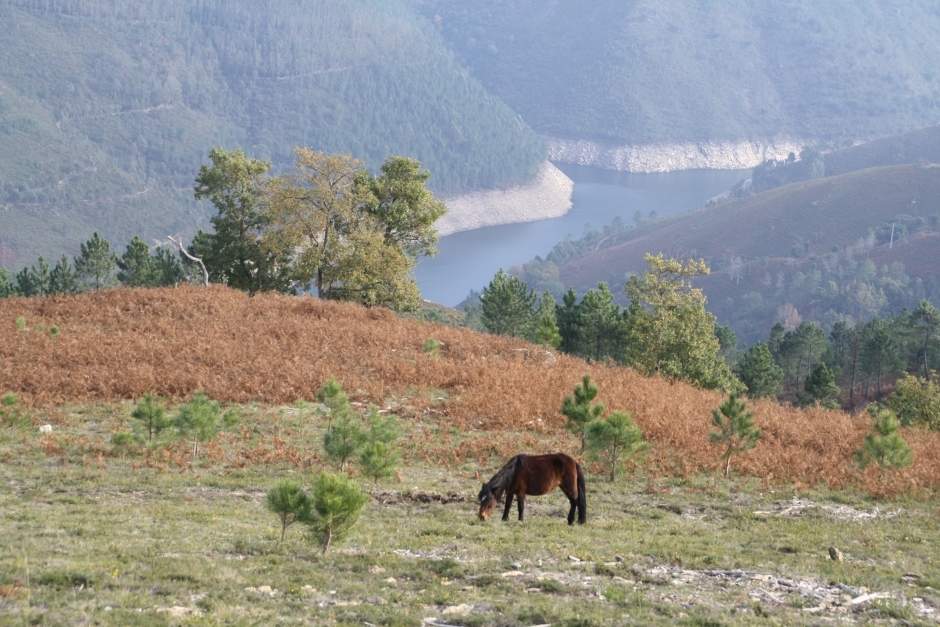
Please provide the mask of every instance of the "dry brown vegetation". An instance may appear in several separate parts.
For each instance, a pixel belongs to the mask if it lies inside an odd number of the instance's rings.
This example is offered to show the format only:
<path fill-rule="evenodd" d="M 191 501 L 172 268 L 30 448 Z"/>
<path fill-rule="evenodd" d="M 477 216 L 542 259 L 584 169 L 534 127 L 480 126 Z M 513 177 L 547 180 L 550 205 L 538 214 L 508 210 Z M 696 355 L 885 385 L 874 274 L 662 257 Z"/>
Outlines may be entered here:
<path fill-rule="evenodd" d="M 493 432 L 507 443 L 525 447 L 527 429 L 549 437 L 563 433 L 562 399 L 586 373 L 600 385 L 600 398 L 610 410 L 628 410 L 653 444 L 648 462 L 652 472 L 682 475 L 717 468 L 719 450 L 709 443 L 710 411 L 722 400 L 719 394 L 664 380 L 644 378 L 630 369 L 548 353 L 524 342 L 398 317 L 390 311 L 304 297 L 261 295 L 252 298 L 226 287 L 143 290 L 120 289 L 69 297 L 0 299 L 0 392 L 16 391 L 27 404 L 49 406 L 75 401 L 88 402 L 141 398 L 148 390 L 179 401 L 201 388 L 212 398 L 226 402 L 290 403 L 300 398 L 309 399 L 330 375 L 337 377 L 356 400 L 385 404 L 407 395 L 409 412 L 465 432 Z M 940 489 L 940 435 L 907 429 L 903 435 L 914 450 L 914 466 L 901 472 L 883 472 L 872 466 L 862 474 L 851 461 L 870 426 L 867 418 L 824 409 L 799 410 L 760 400 L 750 404 L 764 437 L 756 449 L 733 459 L 733 469 L 768 481 L 836 487 L 856 485 L 878 496 Z M 436 357 L 425 352 L 422 345 L 431 336 L 443 343 Z M 29 331 L 17 329 L 18 317 L 24 317 Z M 62 330 L 54 339 L 47 331 L 52 324 Z"/>

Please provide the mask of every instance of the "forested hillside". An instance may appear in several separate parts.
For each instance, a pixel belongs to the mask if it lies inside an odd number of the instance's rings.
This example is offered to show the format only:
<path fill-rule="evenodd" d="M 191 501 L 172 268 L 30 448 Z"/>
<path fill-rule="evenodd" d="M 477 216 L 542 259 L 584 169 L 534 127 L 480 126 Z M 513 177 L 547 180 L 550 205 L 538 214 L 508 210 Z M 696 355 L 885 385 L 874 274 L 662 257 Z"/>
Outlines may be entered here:
<path fill-rule="evenodd" d="M 628 228 L 617 225 L 560 244 L 544 259 L 535 259 L 516 271 L 528 284 L 538 290 L 551 289 L 558 296 L 571 285 L 581 294 L 605 280 L 617 294 L 630 274 L 644 269 L 644 253 L 705 258 L 713 273 L 697 282 L 709 298 L 709 308 L 723 324 L 730 324 L 741 340 L 749 343 L 764 340 L 783 310 L 795 309 L 801 319 L 817 321 L 828 328 L 838 319 L 861 320 L 914 307 L 922 298 L 940 304 L 940 256 L 936 255 L 940 215 L 940 166 L 912 164 L 871 168 L 842 175 L 797 182 L 729 203 Z"/>
<path fill-rule="evenodd" d="M 413 0 L 436 24 L 457 56 L 489 90 L 499 95 L 536 129 L 547 134 L 622 143 L 757 139 L 787 136 L 810 140 L 875 137 L 935 123 L 940 119 L 940 41 L 940 10 L 934 2 L 869 0 L 849 3 L 818 3 L 807 0 L 749 3 L 726 0 L 704 3 L 640 0 L 628 1 L 604 0 L 593 3 L 485 0 L 471 4 L 457 0 Z"/>
<path fill-rule="evenodd" d="M 242 148 L 251 156 L 275 162 L 275 169 L 289 162 L 295 145 L 331 152 L 349 152 L 375 169 L 391 153 L 417 158 L 432 174 L 430 188 L 443 193 L 518 183 L 533 175 L 545 154 L 544 144 L 512 110 L 457 65 L 429 24 L 395 0 L 348 3 L 337 0 L 250 2 L 246 0 L 106 0 L 0 0 L 0 265 L 15 269 L 43 253 L 49 258 L 70 252 L 96 229 L 114 242 L 127 242 L 136 233 L 148 240 L 204 225 L 207 209 L 192 202 L 192 180 L 211 147 Z"/>

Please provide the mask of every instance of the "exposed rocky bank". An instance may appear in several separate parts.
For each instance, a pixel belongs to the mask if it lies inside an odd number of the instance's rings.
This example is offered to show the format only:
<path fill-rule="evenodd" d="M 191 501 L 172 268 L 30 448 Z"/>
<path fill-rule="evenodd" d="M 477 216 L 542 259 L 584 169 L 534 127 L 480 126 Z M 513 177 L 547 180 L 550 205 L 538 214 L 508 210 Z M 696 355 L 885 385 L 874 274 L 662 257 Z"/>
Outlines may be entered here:
<path fill-rule="evenodd" d="M 572 207 L 571 196 L 575 183 L 551 163 L 546 161 L 540 165 L 539 172 L 531 183 L 501 190 L 485 190 L 451 198 L 443 198 L 449 210 L 437 223 L 438 233 L 443 236 L 457 232 L 489 226 L 532 221 L 562 216 Z"/>
<path fill-rule="evenodd" d="M 790 152 L 798 154 L 808 143 L 795 140 L 784 140 L 741 142 L 721 141 L 692 143 L 630 145 L 626 146 L 608 145 L 582 140 L 549 138 L 549 157 L 551 161 L 591 166 L 612 170 L 643 173 L 676 171 L 694 169 L 747 169 L 755 167 L 767 159 L 785 159 Z M 438 231 L 441 236 L 482 227 L 539 220 L 563 216 L 572 206 L 571 198 L 574 182 L 548 161 L 541 164 L 537 177 L 530 183 L 503 190 L 487 190 L 444 199 L 449 211 L 438 223 Z"/>
<path fill-rule="evenodd" d="M 798 154 L 807 143 L 798 140 L 689 142 L 671 144 L 609 145 L 583 140 L 549 138 L 549 160 L 559 162 L 598 167 L 611 170 L 643 173 L 664 172 L 694 169 L 746 169 L 755 167 L 767 159 L 785 159 L 790 152 Z"/>

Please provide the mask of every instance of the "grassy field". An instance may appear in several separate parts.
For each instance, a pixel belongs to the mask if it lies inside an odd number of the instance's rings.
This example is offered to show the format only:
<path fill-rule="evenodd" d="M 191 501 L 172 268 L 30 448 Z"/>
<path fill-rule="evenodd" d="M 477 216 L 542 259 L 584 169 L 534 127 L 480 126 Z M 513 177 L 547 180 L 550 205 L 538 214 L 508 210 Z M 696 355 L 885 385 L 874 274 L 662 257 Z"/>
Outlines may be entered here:
<path fill-rule="evenodd" d="M 905 471 L 858 470 L 851 459 L 870 427 L 867 419 L 825 409 L 800 410 L 765 401 L 749 402 L 764 437 L 754 451 L 733 458 L 731 479 L 720 477 L 720 448 L 708 442 L 709 418 L 721 395 L 606 364 L 591 364 L 514 340 L 396 316 L 388 311 L 314 299 L 188 288 L 151 290 L 118 289 L 67 298 L 0 299 L 0 393 L 20 396 L 0 420 L 0 625 L 245 625 L 296 624 L 497 626 L 647 624 L 686 625 L 866 623 L 934 624 L 937 619 L 940 435 L 904 428 L 915 462 Z M 309 487 L 318 471 L 334 470 L 322 451 L 325 422 L 308 401 L 330 374 L 338 377 L 360 411 L 372 403 L 400 417 L 402 462 L 397 478 L 375 484 L 355 475 L 371 497 L 350 537 L 323 554 L 297 525 L 279 545 L 279 520 L 264 508 L 265 493 L 285 477 Z M 610 484 L 600 463 L 587 459 L 588 523 L 567 526 L 568 502 L 560 493 L 529 499 L 525 522 L 477 521 L 475 496 L 483 482 L 514 454 L 562 451 L 578 456 L 580 442 L 565 430 L 559 408 L 583 374 L 590 374 L 609 410 L 629 411 L 651 445 L 648 452 Z M 192 459 L 192 442 L 170 437 L 153 447 L 115 445 L 114 434 L 128 431 L 135 402 L 150 390 L 169 399 L 171 415 L 200 388 L 238 417 Z M 829 559 L 829 546 L 842 550 L 843 562 Z M 423 347 L 430 337 L 441 343 L 433 353 Z"/>
<path fill-rule="evenodd" d="M 940 585 L 937 502 L 921 500 L 874 501 L 853 492 L 797 491 L 782 485 L 771 489 L 752 479 L 702 474 L 681 479 L 652 478 L 640 470 L 613 484 L 596 471 L 588 475 L 588 524 L 566 526 L 567 501 L 559 492 L 529 500 L 526 521 L 476 521 L 475 492 L 503 460 L 429 461 L 424 439 L 449 440 L 452 460 L 466 441 L 504 438 L 505 433 L 485 431 L 459 436 L 437 417 L 404 419 L 400 478 L 376 484 L 359 479 L 372 495 L 350 537 L 323 555 L 295 525 L 280 545 L 278 520 L 264 509 L 264 493 L 285 476 L 308 484 L 317 471 L 328 468 L 320 452 L 324 423 L 313 411 L 281 406 L 239 405 L 240 423 L 221 435 L 194 464 L 187 443 L 165 443 L 147 455 L 140 449 L 119 452 L 110 444 L 112 433 L 126 429 L 133 403 L 73 404 L 33 412 L 18 428 L 5 423 L 0 440 L 0 625 L 239 625 L 302 624 L 339 625 L 706 625 L 858 623 L 869 624 L 936 624 Z M 529 439 L 528 450 L 578 449 L 573 437 L 562 435 Z M 841 548 L 844 564 L 829 559 L 829 546 Z M 54 431 L 40 435 L 37 426 L 48 422 Z"/>

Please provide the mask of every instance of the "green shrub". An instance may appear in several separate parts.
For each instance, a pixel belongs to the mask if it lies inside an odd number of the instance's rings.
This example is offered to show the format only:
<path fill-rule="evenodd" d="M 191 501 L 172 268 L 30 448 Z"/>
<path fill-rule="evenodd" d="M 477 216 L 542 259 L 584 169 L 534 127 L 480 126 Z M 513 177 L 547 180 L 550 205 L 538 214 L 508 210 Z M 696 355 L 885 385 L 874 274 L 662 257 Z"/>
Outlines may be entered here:
<path fill-rule="evenodd" d="M 642 431 L 635 426 L 629 414 L 622 412 L 613 412 L 606 420 L 602 419 L 594 420 L 587 425 L 586 433 L 587 447 L 594 457 L 603 457 L 610 467 L 610 480 L 615 482 L 617 466 L 624 458 L 628 458 L 645 447 Z"/>
<path fill-rule="evenodd" d="M 726 400 L 717 408 L 712 410 L 712 423 L 718 430 L 709 434 L 711 440 L 726 445 L 725 451 L 719 459 L 726 462 L 724 475 L 729 475 L 731 458 L 735 454 L 755 447 L 762 434 L 760 430 L 754 427 L 752 418 L 754 412 L 746 412 L 746 402 L 738 399 L 737 394 L 732 392 Z"/>
<path fill-rule="evenodd" d="M 222 425 L 221 421 L 222 413 L 218 402 L 213 401 L 201 390 L 197 390 L 190 401 L 180 407 L 177 419 L 177 427 L 181 435 L 185 436 L 189 435 L 193 437 L 193 459 L 198 458 L 199 446 L 200 442 L 209 442 L 221 429 Z"/>
<path fill-rule="evenodd" d="M 267 509 L 278 516 L 281 523 L 281 530 L 279 542 L 283 542 L 286 528 L 296 522 L 309 518 L 311 509 L 311 502 L 308 496 L 297 483 L 289 480 L 284 480 L 268 492 L 266 502 Z"/>
<path fill-rule="evenodd" d="M 308 526 L 310 535 L 322 548 L 324 554 L 333 542 L 343 539 L 358 519 L 362 508 L 369 498 L 361 489 L 356 482 L 344 476 L 336 476 L 325 472 L 318 475 L 314 481 L 312 507 L 308 516 L 302 521 Z"/>
<path fill-rule="evenodd" d="M 138 421 L 135 426 L 144 434 L 146 441 L 150 444 L 172 425 L 171 421 L 166 415 L 162 400 L 155 396 L 152 392 L 148 392 L 143 399 L 139 401 L 130 415 Z"/>
<path fill-rule="evenodd" d="M 369 429 L 364 433 L 363 442 L 359 454 L 359 462 L 362 468 L 363 474 L 376 482 L 380 479 L 392 476 L 400 460 L 400 455 L 395 445 L 399 434 L 396 422 L 396 416 L 391 415 L 384 419 L 380 414 L 377 406 L 370 406 L 368 419 Z"/>
<path fill-rule="evenodd" d="M 891 410 L 881 408 L 876 405 L 869 409 L 873 416 L 873 432 L 866 435 L 862 448 L 857 451 L 855 455 L 856 463 L 862 468 L 873 462 L 884 468 L 906 468 L 912 463 L 912 450 L 898 434 L 900 423 Z"/>

